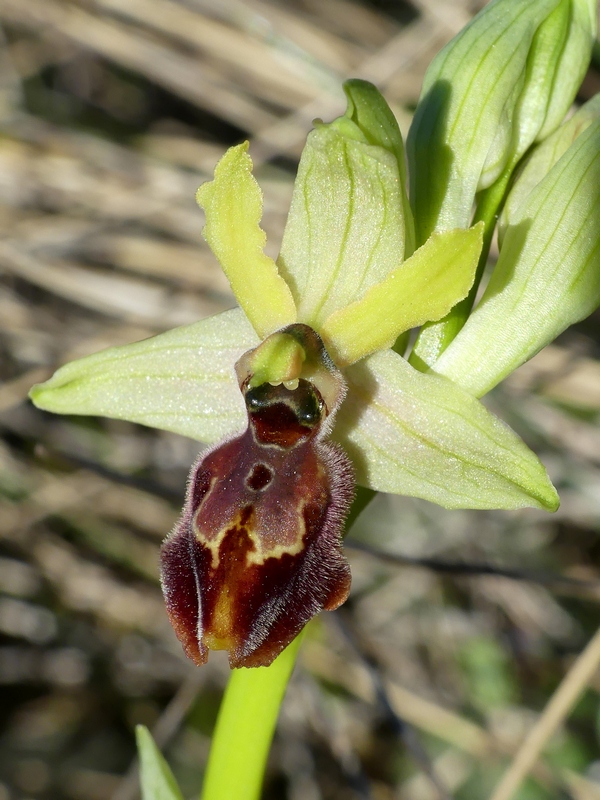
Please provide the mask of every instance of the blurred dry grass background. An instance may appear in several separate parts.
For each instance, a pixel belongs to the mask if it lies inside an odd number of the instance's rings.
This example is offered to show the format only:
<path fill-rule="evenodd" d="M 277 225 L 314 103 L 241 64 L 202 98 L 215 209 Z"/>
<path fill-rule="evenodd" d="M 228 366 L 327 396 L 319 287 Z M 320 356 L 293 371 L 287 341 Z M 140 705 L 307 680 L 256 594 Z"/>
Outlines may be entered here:
<path fill-rule="evenodd" d="M 426 66 L 436 52 L 479 8 L 464 0 L 293 0 L 0 0 L 0 654 L 0 799 L 132 800 L 136 795 L 133 728 L 138 721 L 151 726 L 189 798 L 197 793 L 227 668 L 219 653 L 200 671 L 186 662 L 167 622 L 157 582 L 157 547 L 176 519 L 195 444 L 176 436 L 110 420 L 51 417 L 26 402 L 27 389 L 64 362 L 107 346 L 139 339 L 234 305 L 226 282 L 200 236 L 201 217 L 193 198 L 225 147 L 248 136 L 265 198 L 265 225 L 272 245 L 281 237 L 298 155 L 313 117 L 331 119 L 345 108 L 340 81 L 353 75 L 374 81 L 385 94 L 406 133 Z M 342 612 L 324 616 L 313 628 L 282 712 L 264 797 L 297 800 L 485 798 L 561 678 L 600 623 L 600 339 L 597 314 L 536 357 L 490 398 L 490 404 L 540 453 L 561 493 L 562 508 L 554 517 L 528 510 L 518 513 L 448 512 L 418 501 L 381 496 L 353 531 L 347 546 L 355 577 L 352 599 Z M 516 797 L 521 799 L 600 799 L 599 673 Z M 579 101 L 600 90 L 598 62 L 586 78 Z"/>

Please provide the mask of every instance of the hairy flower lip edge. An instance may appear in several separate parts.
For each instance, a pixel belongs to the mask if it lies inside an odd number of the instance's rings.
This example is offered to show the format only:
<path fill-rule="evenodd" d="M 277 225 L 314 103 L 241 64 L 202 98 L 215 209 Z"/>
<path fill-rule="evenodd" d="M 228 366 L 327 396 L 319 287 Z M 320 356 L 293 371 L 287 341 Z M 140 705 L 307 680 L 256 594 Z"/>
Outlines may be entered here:
<path fill-rule="evenodd" d="M 297 388 L 287 389 L 283 383 L 263 383 L 266 393 L 260 406 L 247 404 L 247 427 L 241 435 L 228 438 L 203 453 L 192 468 L 181 518 L 161 548 L 161 581 L 171 622 L 188 656 L 198 665 L 205 663 L 210 649 L 227 649 L 231 668 L 268 666 L 318 612 L 336 608 L 346 600 L 350 589 L 350 569 L 341 547 L 341 533 L 353 496 L 354 479 L 351 461 L 341 448 L 327 439 L 332 420 L 346 392 L 343 378 L 328 356 L 318 335 L 304 325 L 292 324 L 272 337 L 291 335 L 305 348 L 308 365 L 320 362 L 322 369 L 312 369 L 330 397 L 329 406 L 321 405 L 320 419 L 313 416 L 304 431 L 288 436 L 305 417 L 302 405 L 306 385 L 321 398 L 315 385 L 302 378 Z M 254 353 L 259 355 L 265 342 L 239 359 L 235 366 L 246 399 L 257 390 L 250 388 L 248 369 L 252 367 Z M 265 411 L 271 416 L 266 418 L 268 439 L 263 439 L 262 416 Z M 294 411 L 295 424 L 281 413 L 286 409 Z M 329 371 L 331 380 L 323 382 L 322 370 Z M 336 395 L 332 394 L 332 380 L 338 385 Z"/>
<path fill-rule="evenodd" d="M 334 443 L 325 442 L 320 454 L 330 466 L 347 470 L 342 479 L 333 489 L 335 500 L 328 509 L 323 525 L 324 536 L 314 540 L 301 552 L 304 557 L 298 566 L 298 571 L 305 566 L 304 561 L 310 557 L 308 568 L 314 577 L 319 574 L 319 569 L 323 564 L 328 563 L 322 586 L 329 585 L 329 591 L 325 594 L 313 593 L 304 609 L 296 611 L 296 621 L 288 626 L 288 632 L 284 637 L 280 632 L 278 642 L 269 643 L 262 610 L 258 627 L 263 627 L 263 639 L 257 643 L 256 638 L 245 646 L 238 641 L 229 651 L 230 668 L 266 666 L 298 635 L 306 623 L 322 610 L 333 610 L 347 600 L 351 579 L 349 566 L 336 533 L 343 523 L 353 496 L 347 486 L 354 480 L 349 460 L 342 449 Z M 190 502 L 191 490 L 189 488 L 180 520 L 161 546 L 161 583 L 172 625 L 188 657 L 198 666 L 206 664 L 210 647 L 204 643 L 204 631 L 199 635 L 202 593 L 196 581 L 188 581 L 187 585 L 181 586 L 181 575 L 193 575 L 197 569 L 195 562 L 198 556 L 192 549 L 194 543 L 188 538 L 188 547 L 179 547 L 176 539 L 191 535 L 185 529 L 191 529 L 192 510 Z M 190 485 L 199 466 L 213 451 L 232 440 L 227 440 L 201 453 L 190 474 Z M 267 617 L 267 623 L 274 624 L 278 622 L 277 614 L 282 612 L 276 608 Z M 309 588 L 300 584 L 300 589 L 295 598 L 305 600 Z M 251 637 L 250 624 L 246 621 L 247 629 L 239 636 L 240 640 Z M 298 585 L 297 574 L 291 578 L 293 587 Z M 279 605 L 287 605 L 286 595 Z M 187 606 L 189 612 L 181 612 L 182 606 Z M 260 592 L 265 588 L 261 583 Z"/>

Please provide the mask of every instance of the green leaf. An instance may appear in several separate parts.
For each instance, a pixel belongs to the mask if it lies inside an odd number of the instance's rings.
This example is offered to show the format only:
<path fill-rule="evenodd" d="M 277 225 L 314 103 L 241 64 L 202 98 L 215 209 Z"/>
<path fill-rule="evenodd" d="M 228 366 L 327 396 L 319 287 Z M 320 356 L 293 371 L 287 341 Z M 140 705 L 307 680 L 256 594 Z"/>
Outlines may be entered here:
<path fill-rule="evenodd" d="M 411 196 L 417 227 L 417 244 L 422 243 L 433 230 L 468 226 L 476 192 L 492 185 L 506 170 L 511 171 L 521 156 L 540 134 L 546 135 L 559 124 L 575 95 L 589 61 L 594 25 L 589 0 L 527 0 L 496 0 L 485 7 L 436 57 L 427 71 L 421 96 L 406 143 L 411 177 Z"/>
<path fill-rule="evenodd" d="M 499 223 L 498 231 L 499 241 L 502 246 L 504 234 L 508 225 L 518 223 L 521 217 L 519 208 L 527 199 L 532 190 L 536 187 L 573 143 L 594 121 L 600 118 L 600 93 L 583 105 L 568 121 L 563 124 L 551 135 L 535 148 L 519 173 L 506 200 Z"/>
<path fill-rule="evenodd" d="M 377 350 L 391 347 L 400 334 L 427 321 L 441 318 L 460 300 L 466 296 L 473 282 L 482 243 L 483 223 L 467 230 L 455 230 L 435 234 L 405 262 L 393 271 L 381 282 L 370 288 L 363 298 L 335 312 L 325 322 L 320 332 L 330 353 L 339 365 L 350 364 Z"/>
<path fill-rule="evenodd" d="M 434 372 L 447 376 L 475 396 L 483 395 L 572 324 L 588 316 L 600 303 L 600 120 L 596 120 L 577 138 L 543 179 L 511 213 L 511 222 L 505 230 L 499 259 L 481 300 L 458 335 L 433 366 Z"/>
<path fill-rule="evenodd" d="M 234 375 L 234 363 L 244 352 L 258 344 L 258 338 L 241 310 L 235 309 L 136 343 L 108 349 L 64 365 L 47 381 L 32 388 L 30 396 L 37 407 L 56 413 L 95 415 L 123 419 L 174 432 L 205 442 L 211 443 L 242 428 L 246 420 L 245 406 Z"/>
<path fill-rule="evenodd" d="M 290 286 L 298 307 L 298 320 L 319 329 L 323 321 L 337 310 L 362 297 L 369 288 L 380 281 L 403 261 L 406 246 L 404 209 L 407 204 L 401 171 L 395 150 L 374 143 L 373 119 L 362 121 L 363 105 L 358 106 L 356 86 L 350 90 L 352 118 L 344 116 L 327 125 L 321 123 L 310 134 L 302 154 L 278 264 L 282 273 Z M 380 131 L 383 138 L 392 134 Z M 354 121 L 357 114 L 361 125 Z"/>
<path fill-rule="evenodd" d="M 252 174 L 252 162 L 247 152 L 249 146 L 247 142 L 228 150 L 217 165 L 213 181 L 202 185 L 197 191 L 196 200 L 205 211 L 206 219 L 203 235 L 221 264 L 237 299 L 260 338 L 296 321 L 296 308 L 289 288 L 279 273 L 275 262 L 263 252 L 266 236 L 260 225 L 262 213 L 262 192 Z"/>
<path fill-rule="evenodd" d="M 142 725 L 137 725 L 136 730 L 136 736 L 140 766 L 140 775 L 142 800 L 183 800 L 183 797 L 171 770 L 158 749 L 148 729 Z"/>
<path fill-rule="evenodd" d="M 455 384 L 437 375 L 418 372 L 393 351 L 382 351 L 345 370 L 350 391 L 338 414 L 333 436 L 344 446 L 354 463 L 358 482 L 375 490 L 420 497 L 448 508 L 493 508 L 512 509 L 528 506 L 554 510 L 558 507 L 558 497 L 540 461 L 511 429 L 489 412 L 481 403 Z"/>

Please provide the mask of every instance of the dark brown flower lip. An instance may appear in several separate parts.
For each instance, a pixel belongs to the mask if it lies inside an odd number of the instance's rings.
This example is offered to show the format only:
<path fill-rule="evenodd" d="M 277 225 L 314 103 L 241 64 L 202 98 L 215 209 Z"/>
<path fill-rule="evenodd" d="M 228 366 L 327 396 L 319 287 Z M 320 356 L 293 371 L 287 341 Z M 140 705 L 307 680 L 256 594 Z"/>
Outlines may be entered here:
<path fill-rule="evenodd" d="M 352 468 L 341 448 L 328 442 L 306 442 L 290 451 L 278 451 L 284 458 L 269 462 L 274 474 L 267 487 L 258 490 L 248 487 L 248 476 L 265 457 L 256 463 L 254 446 L 249 432 L 220 446 L 199 461 L 190 482 L 189 496 L 181 521 L 162 548 L 162 580 L 170 618 L 188 656 L 198 664 L 206 663 L 209 649 L 228 649 L 231 667 L 268 665 L 320 610 L 337 608 L 347 597 L 350 587 L 350 570 L 341 548 L 341 531 L 353 494 Z M 237 491 L 236 504 L 231 504 L 233 486 Z M 206 520 L 220 523 L 207 530 Z M 250 458 L 238 458 L 242 449 Z"/>
<path fill-rule="evenodd" d="M 346 390 L 340 372 L 326 361 L 319 337 L 304 326 L 292 326 L 315 349 L 307 351 L 309 366 L 329 395 L 333 410 L 329 411 L 318 387 L 306 378 L 299 378 L 292 386 L 264 384 L 252 388 L 247 379 L 242 387 L 248 413 L 248 425 L 244 433 L 207 451 L 193 467 L 181 520 L 165 542 L 161 551 L 162 581 L 169 617 L 187 655 L 197 664 L 205 664 L 210 649 L 227 649 L 231 667 L 268 665 L 295 638 L 309 620 L 323 609 L 332 610 L 345 601 L 350 589 L 350 569 L 342 551 L 341 532 L 353 495 L 354 480 L 351 463 L 340 447 L 324 439 L 328 424 Z M 238 362 L 251 363 L 248 353 Z"/>

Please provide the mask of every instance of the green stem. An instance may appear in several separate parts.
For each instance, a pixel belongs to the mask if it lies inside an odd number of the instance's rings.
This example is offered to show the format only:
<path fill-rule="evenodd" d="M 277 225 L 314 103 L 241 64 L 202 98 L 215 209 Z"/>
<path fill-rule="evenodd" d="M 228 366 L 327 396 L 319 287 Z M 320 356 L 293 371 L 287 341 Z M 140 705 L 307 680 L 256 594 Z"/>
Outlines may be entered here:
<path fill-rule="evenodd" d="M 223 698 L 213 736 L 204 782 L 201 800 L 259 800 L 266 763 L 282 700 L 295 663 L 303 633 L 301 633 L 278 657 L 269 667 L 233 669 Z M 356 519 L 377 493 L 362 487 L 358 487 L 356 496 L 349 513 L 346 528 L 347 532 Z"/>
<path fill-rule="evenodd" d="M 507 187 L 516 164 L 511 163 L 493 185 L 483 192 L 476 207 L 473 224 L 483 221 L 484 225 L 483 245 L 477 268 L 474 282 L 467 297 L 453 308 L 450 313 L 460 321 L 459 331 L 468 317 L 473 305 L 487 262 L 490 248 L 500 209 L 504 199 Z"/>
<path fill-rule="evenodd" d="M 282 700 L 293 669 L 302 636 L 301 634 L 286 648 L 270 666 L 249 669 L 243 668 L 233 670 L 221 705 L 215 729 L 203 787 L 202 800 L 257 800 L 260 795 L 264 771 Z"/>
<path fill-rule="evenodd" d="M 424 371 L 430 368 L 461 330 L 470 314 L 488 258 L 490 246 L 498 217 L 515 164 L 511 162 L 494 184 L 480 194 L 474 217 L 473 224 L 484 221 L 483 244 L 473 285 L 467 297 L 453 307 L 446 317 L 436 322 L 425 325 L 418 336 L 409 361 L 413 366 Z"/>

